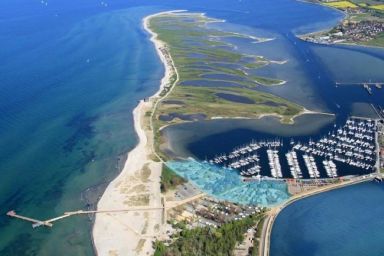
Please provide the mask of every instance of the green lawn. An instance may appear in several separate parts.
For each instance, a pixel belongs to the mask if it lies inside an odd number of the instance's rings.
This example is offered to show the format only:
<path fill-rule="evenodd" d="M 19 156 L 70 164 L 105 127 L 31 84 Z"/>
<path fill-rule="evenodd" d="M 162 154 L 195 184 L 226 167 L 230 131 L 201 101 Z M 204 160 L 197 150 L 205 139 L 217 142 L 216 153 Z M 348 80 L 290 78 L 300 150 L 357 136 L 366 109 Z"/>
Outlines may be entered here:
<path fill-rule="evenodd" d="M 160 183 L 161 192 L 166 192 L 169 190 L 173 189 L 177 186 L 186 182 L 183 178 L 179 176 L 175 173 L 169 168 L 165 165 L 163 164 L 161 176 L 161 185 Z"/>

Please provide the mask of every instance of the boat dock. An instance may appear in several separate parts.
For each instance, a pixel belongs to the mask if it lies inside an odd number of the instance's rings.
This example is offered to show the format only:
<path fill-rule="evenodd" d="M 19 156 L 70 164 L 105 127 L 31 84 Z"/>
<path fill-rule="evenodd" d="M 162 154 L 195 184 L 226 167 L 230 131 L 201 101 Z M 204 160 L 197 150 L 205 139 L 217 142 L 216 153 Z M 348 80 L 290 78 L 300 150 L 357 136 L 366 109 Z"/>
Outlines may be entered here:
<path fill-rule="evenodd" d="M 344 82 L 336 82 L 336 87 L 340 85 L 343 86 L 348 85 L 352 85 L 363 86 L 364 89 L 371 95 L 372 95 L 372 86 L 374 86 L 378 89 L 381 89 L 383 87 L 384 83 L 382 82 L 354 82 L 350 83 Z"/>
<path fill-rule="evenodd" d="M 368 119 L 367 120 L 359 119 L 348 119 L 343 127 L 341 127 L 334 131 L 330 132 L 325 136 L 316 142 L 309 142 L 309 144 L 303 144 L 298 143 L 294 147 L 295 150 L 301 151 L 307 154 L 314 155 L 325 158 L 330 161 L 323 163 L 330 168 L 330 173 L 334 173 L 338 170 L 332 170 L 336 168 L 331 160 L 344 163 L 356 167 L 369 171 L 374 171 L 375 169 L 377 141 L 376 132 L 376 121 Z"/>
<path fill-rule="evenodd" d="M 313 179 L 326 178 L 335 178 L 339 176 L 339 169 L 346 165 L 360 169 L 362 175 L 377 170 L 377 154 L 378 148 L 377 125 L 377 120 L 366 118 L 351 117 L 347 119 L 345 124 L 339 127 L 335 127 L 326 134 L 315 141 L 310 139 L 306 143 L 296 142 L 292 139 L 288 146 L 288 153 L 286 147 L 282 149 L 284 143 L 278 139 L 268 141 L 252 141 L 248 144 L 235 148 L 229 153 L 223 153 L 208 161 L 211 164 L 234 170 L 238 170 L 240 175 L 249 178 L 255 178 L 257 179 L 271 177 L 276 179 L 287 178 L 302 179 L 308 177 Z M 263 156 L 262 160 L 258 156 Z M 264 176 L 260 176 L 262 172 Z"/>
<path fill-rule="evenodd" d="M 45 221 L 43 221 L 27 217 L 16 214 L 17 213 L 13 210 L 7 212 L 7 216 L 17 218 L 22 220 L 31 222 L 33 223 L 32 226 L 34 228 L 41 226 L 43 226 L 52 227 L 53 225 L 52 223 Z"/>
<path fill-rule="evenodd" d="M 339 85 L 343 86 L 348 85 L 352 85 L 365 86 L 363 85 L 371 86 L 375 86 L 379 89 L 381 89 L 384 84 L 384 82 L 349 82 L 351 83 L 345 82 L 336 82 L 335 84 L 338 86 Z"/>

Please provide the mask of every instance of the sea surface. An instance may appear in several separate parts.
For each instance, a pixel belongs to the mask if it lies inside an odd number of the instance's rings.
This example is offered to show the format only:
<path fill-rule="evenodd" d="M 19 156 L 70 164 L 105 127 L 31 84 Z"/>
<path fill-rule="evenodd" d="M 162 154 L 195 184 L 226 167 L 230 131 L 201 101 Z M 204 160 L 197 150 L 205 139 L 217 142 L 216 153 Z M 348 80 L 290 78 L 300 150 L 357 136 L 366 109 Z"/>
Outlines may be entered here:
<path fill-rule="evenodd" d="M 338 256 L 342 255 L 355 256 L 377 256 L 384 255 L 383 237 L 384 221 L 382 217 L 384 213 L 384 186 L 382 183 L 368 182 L 323 193 L 300 200 L 286 207 L 277 217 L 273 226 L 271 237 L 271 256 L 296 256 L 300 255 L 313 256 Z"/>
<path fill-rule="evenodd" d="M 209 16 L 226 20 L 225 28 L 260 36 L 270 36 L 277 39 L 265 44 L 243 45 L 244 49 L 278 60 L 288 60 L 286 65 L 266 67 L 259 74 L 267 74 L 289 81 L 282 88 L 264 88 L 269 91 L 312 109 L 340 113 L 336 120 L 343 120 L 352 110 L 370 115 L 368 103 L 383 102 L 383 90 L 375 92 L 374 96 L 369 96 L 361 88 L 341 87 L 335 89 L 334 81 L 348 82 L 382 79 L 384 51 L 375 49 L 345 46 L 320 46 L 300 41 L 295 37 L 295 33 L 305 33 L 330 27 L 344 16 L 339 12 L 319 6 L 291 0 L 245 0 L 239 1 L 197 0 L 133 1 L 59 0 L 2 0 L 0 4 L 0 238 L 0 255 L 94 255 L 91 236 L 92 220 L 85 216 L 69 218 L 56 223 L 51 229 L 44 228 L 32 229 L 30 223 L 8 218 L 5 213 L 12 208 L 21 214 L 40 219 L 50 218 L 72 210 L 94 208 L 107 183 L 117 175 L 128 151 L 133 148 L 137 140 L 133 128 L 131 112 L 141 98 L 150 96 L 157 90 L 164 70 L 155 50 L 141 24 L 142 17 L 164 10 L 183 9 L 204 12 Z M 317 125 L 318 130 L 332 123 L 326 122 Z M 335 57 L 342 65 L 335 64 Z"/>

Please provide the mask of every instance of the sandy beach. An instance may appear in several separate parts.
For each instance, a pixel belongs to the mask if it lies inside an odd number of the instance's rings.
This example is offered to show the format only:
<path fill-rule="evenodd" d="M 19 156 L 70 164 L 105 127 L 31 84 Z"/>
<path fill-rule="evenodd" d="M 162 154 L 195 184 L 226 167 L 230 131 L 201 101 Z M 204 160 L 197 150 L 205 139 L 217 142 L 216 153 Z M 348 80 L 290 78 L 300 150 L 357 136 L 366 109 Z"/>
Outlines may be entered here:
<path fill-rule="evenodd" d="M 95 249 L 98 255 L 153 255 L 152 243 L 157 239 L 163 236 L 165 228 L 165 220 L 162 196 L 160 190 L 160 176 L 163 162 L 154 149 L 154 137 L 152 121 L 154 111 L 161 100 L 168 96 L 179 77 L 173 61 L 168 52 L 166 44 L 157 39 L 157 34 L 149 29 L 149 20 L 154 16 L 168 13 L 181 12 L 179 11 L 163 12 L 147 16 L 143 20 L 143 28 L 148 32 L 158 54 L 165 68 L 165 74 L 161 81 L 159 89 L 153 96 L 146 100 L 142 100 L 133 112 L 134 127 L 138 137 L 138 143 L 134 149 L 129 152 L 123 170 L 108 186 L 98 203 L 97 209 L 105 211 L 114 210 L 124 210 L 138 206 L 144 210 L 132 212 L 97 213 L 93 229 L 93 237 Z M 318 113 L 305 109 L 297 115 Z M 177 76 L 171 85 L 172 76 Z M 164 89 L 167 93 L 160 96 Z"/>
<path fill-rule="evenodd" d="M 162 235 L 164 226 L 163 209 L 154 210 L 149 208 L 162 207 L 162 203 L 160 189 L 160 179 L 162 164 L 153 149 L 153 136 L 151 118 L 144 114 L 156 108 L 160 92 L 169 85 L 170 78 L 175 72 L 172 61 L 166 51 L 166 48 L 164 43 L 156 39 L 157 35 L 150 30 L 148 26 L 148 22 L 153 16 L 162 14 L 164 13 L 157 13 L 146 17 L 143 21 L 143 27 L 151 36 L 150 40 L 154 43 L 156 49 L 159 56 L 165 67 L 165 73 L 157 93 L 148 100 L 144 101 L 140 101 L 139 105 L 133 110 L 134 127 L 138 137 L 138 144 L 133 150 L 129 152 L 127 160 L 122 171 L 108 186 L 101 198 L 98 204 L 98 210 L 107 210 L 126 209 L 137 206 L 148 208 L 147 210 L 123 213 L 113 213 L 97 214 L 93 229 L 93 236 L 95 248 L 98 255 L 150 255 L 153 253 L 152 242 L 158 237 Z"/>
<path fill-rule="evenodd" d="M 282 123 L 284 120 L 284 116 L 281 115 L 276 113 L 264 113 L 266 114 L 261 114 L 256 117 L 244 117 L 240 116 L 236 117 L 228 117 L 222 116 L 212 117 L 211 120 L 224 119 L 261 119 L 265 117 L 274 117 L 278 118 Z M 323 115 L 334 116 L 334 114 L 330 113 L 316 111 L 312 111 L 305 108 L 303 108 L 299 113 L 295 115 L 290 118 L 288 124 L 294 124 L 294 119 L 300 116 L 305 115 Z M 166 127 L 161 127 L 164 128 Z"/>

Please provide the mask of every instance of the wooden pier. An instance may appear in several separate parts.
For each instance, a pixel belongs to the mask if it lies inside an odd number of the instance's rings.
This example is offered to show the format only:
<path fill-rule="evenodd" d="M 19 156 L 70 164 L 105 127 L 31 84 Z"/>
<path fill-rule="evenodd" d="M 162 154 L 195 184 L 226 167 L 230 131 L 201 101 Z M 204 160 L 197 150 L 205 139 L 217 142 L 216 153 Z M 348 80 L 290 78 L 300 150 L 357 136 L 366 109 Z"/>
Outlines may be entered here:
<path fill-rule="evenodd" d="M 34 228 L 41 226 L 43 226 L 52 227 L 53 225 L 52 223 L 45 221 L 43 221 L 27 217 L 16 214 L 16 212 L 12 210 L 12 211 L 7 212 L 7 214 L 8 216 L 20 219 L 34 223 L 32 225 L 33 229 Z"/>
<path fill-rule="evenodd" d="M 371 86 L 375 86 L 377 89 L 381 89 L 384 84 L 383 82 L 355 82 L 349 83 L 345 82 L 341 83 L 342 82 L 336 82 L 336 87 L 340 85 L 343 86 L 348 85 L 352 85 L 363 86 L 363 87 L 368 93 L 368 94 L 372 95 L 372 90 Z"/>
<path fill-rule="evenodd" d="M 53 226 L 53 222 L 72 216 L 77 215 L 88 214 L 109 213 L 120 213 L 136 211 L 146 211 L 163 210 L 164 206 L 160 207 L 150 207 L 132 208 L 126 209 L 104 210 L 88 210 L 90 211 L 81 210 L 69 212 L 65 212 L 63 215 L 53 218 L 46 220 L 39 220 L 19 215 L 13 210 L 12 210 L 6 213 L 10 217 L 17 218 L 26 221 L 32 222 L 32 227 L 35 228 L 41 226 L 51 227 Z"/>
<path fill-rule="evenodd" d="M 25 221 L 32 222 L 32 227 L 35 228 L 41 226 L 52 227 L 54 222 L 65 218 L 77 215 L 90 214 L 99 214 L 106 213 L 104 214 L 119 213 L 124 213 L 142 211 L 153 211 L 162 210 L 164 216 L 165 216 L 166 210 L 177 207 L 195 200 L 199 199 L 206 195 L 203 193 L 201 193 L 182 200 L 176 201 L 170 201 L 166 203 L 165 197 L 163 198 L 161 206 L 157 207 L 133 207 L 125 209 L 120 209 L 98 210 L 82 210 L 66 212 L 62 215 L 57 217 L 46 220 L 40 220 L 16 214 L 17 213 L 13 210 L 6 213 L 10 217 L 20 219 Z"/>

